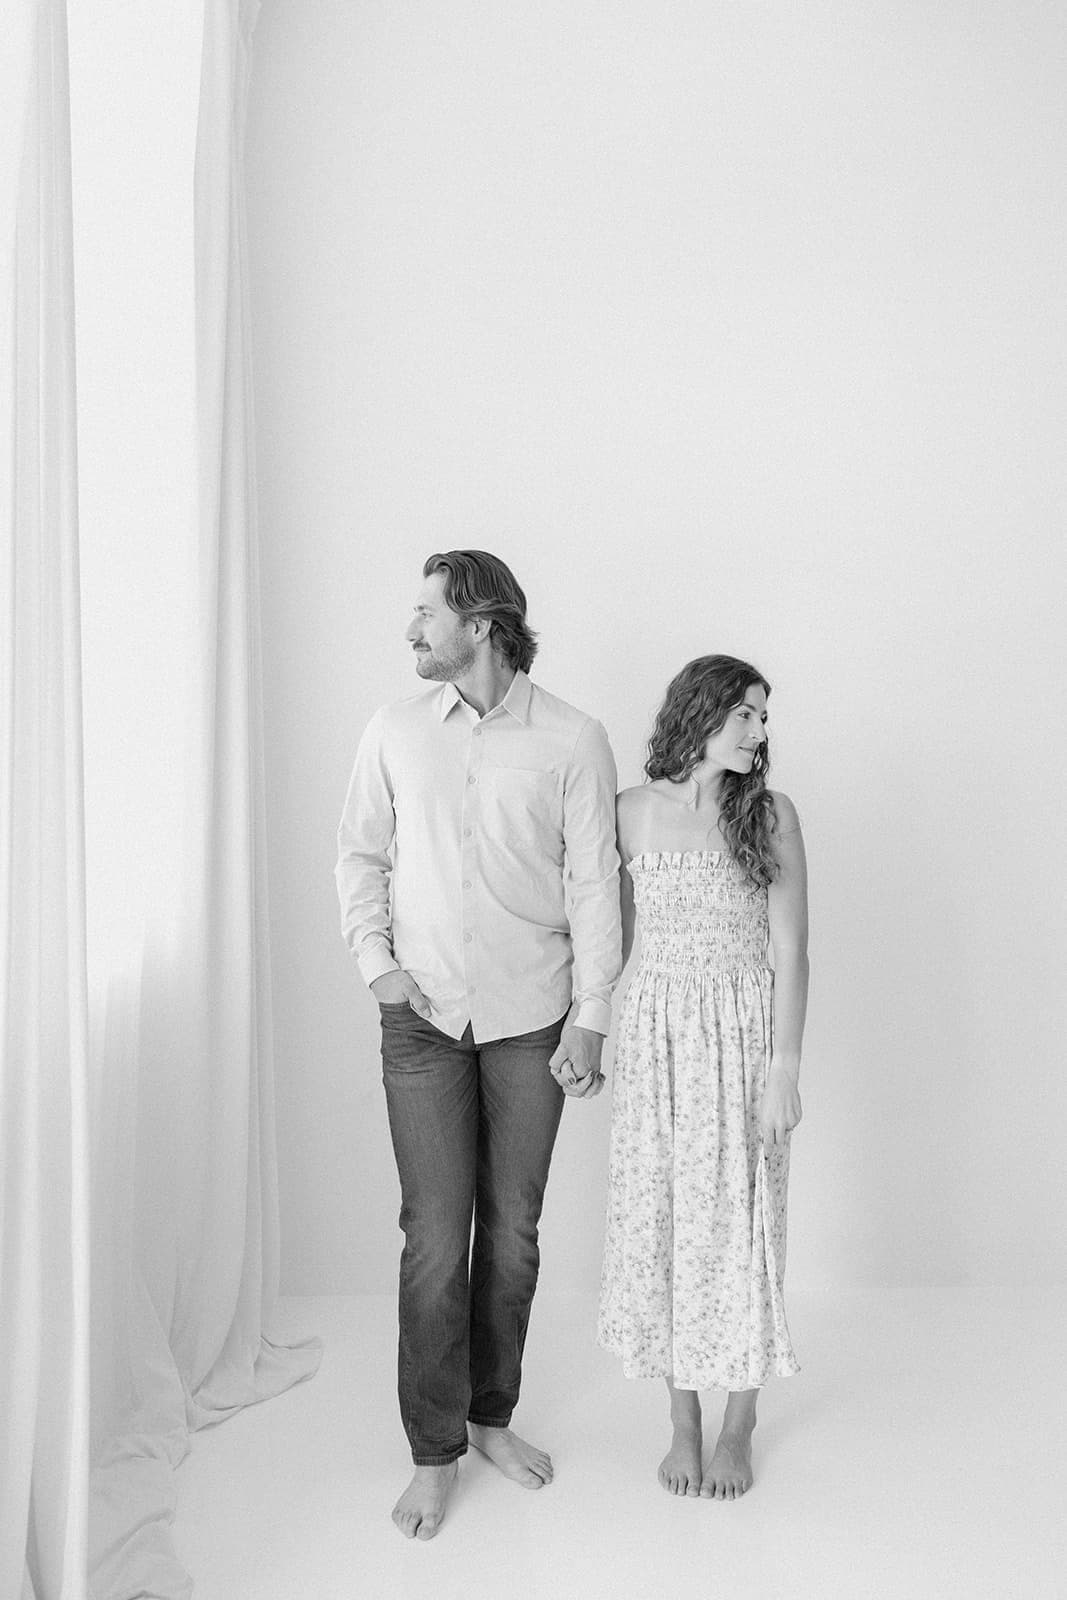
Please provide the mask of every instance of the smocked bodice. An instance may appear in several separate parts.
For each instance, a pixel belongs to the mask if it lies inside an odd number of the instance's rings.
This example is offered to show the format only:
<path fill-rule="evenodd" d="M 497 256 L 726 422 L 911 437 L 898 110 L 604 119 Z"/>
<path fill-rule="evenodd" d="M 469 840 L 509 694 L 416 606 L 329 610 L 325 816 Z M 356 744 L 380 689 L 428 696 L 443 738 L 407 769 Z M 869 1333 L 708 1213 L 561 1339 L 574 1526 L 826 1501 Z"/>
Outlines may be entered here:
<path fill-rule="evenodd" d="M 766 889 L 754 885 L 730 855 L 721 851 L 689 851 L 681 852 L 641 852 L 629 864 L 640 928 L 642 969 L 653 971 L 734 972 L 767 966 L 768 921 Z"/>

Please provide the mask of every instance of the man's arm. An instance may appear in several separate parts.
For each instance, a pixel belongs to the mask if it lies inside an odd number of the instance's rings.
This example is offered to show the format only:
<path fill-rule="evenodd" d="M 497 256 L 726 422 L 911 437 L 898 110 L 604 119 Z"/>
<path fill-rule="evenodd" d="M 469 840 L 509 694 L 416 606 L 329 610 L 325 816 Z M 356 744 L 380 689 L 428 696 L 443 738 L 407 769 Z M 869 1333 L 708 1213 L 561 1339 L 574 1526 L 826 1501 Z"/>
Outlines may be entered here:
<path fill-rule="evenodd" d="M 610 997 L 621 971 L 621 937 L 618 859 L 615 824 L 616 767 L 603 725 L 590 719 L 577 740 L 565 780 L 563 825 L 570 929 L 573 953 L 573 1003 L 553 1064 L 564 1068 L 556 1074 L 564 1088 L 569 1076 L 563 1064 L 570 1060 L 576 1080 L 598 1074 L 603 1040 L 611 1021 Z"/>
<path fill-rule="evenodd" d="M 390 853 L 395 831 L 392 787 L 384 757 L 380 711 L 373 717 L 360 741 L 338 832 L 338 860 L 335 872 L 341 909 L 342 934 L 368 986 L 387 973 L 398 970 L 392 947 L 389 905 L 389 888 L 392 867 Z"/>

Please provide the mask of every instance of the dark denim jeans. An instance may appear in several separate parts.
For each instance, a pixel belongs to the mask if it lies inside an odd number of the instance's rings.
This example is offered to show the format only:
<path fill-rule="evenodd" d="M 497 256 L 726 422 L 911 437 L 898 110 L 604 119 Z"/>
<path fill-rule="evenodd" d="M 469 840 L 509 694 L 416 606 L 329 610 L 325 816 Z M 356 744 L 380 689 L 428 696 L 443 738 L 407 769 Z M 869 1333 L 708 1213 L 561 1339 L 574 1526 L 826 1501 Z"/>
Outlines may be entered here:
<path fill-rule="evenodd" d="M 466 1422 L 507 1427 L 519 1394 L 522 1356 L 539 1263 L 538 1225 L 549 1166 L 564 1098 L 547 1065 L 559 1041 L 563 1019 L 528 1034 L 475 1045 L 469 1024 L 461 1040 L 453 1040 L 403 1004 L 381 1006 L 383 1077 L 402 1196 L 400 1223 L 406 1237 L 400 1264 L 398 1388 L 402 1418 L 416 1464 L 435 1465 L 453 1461 L 467 1450 Z"/>

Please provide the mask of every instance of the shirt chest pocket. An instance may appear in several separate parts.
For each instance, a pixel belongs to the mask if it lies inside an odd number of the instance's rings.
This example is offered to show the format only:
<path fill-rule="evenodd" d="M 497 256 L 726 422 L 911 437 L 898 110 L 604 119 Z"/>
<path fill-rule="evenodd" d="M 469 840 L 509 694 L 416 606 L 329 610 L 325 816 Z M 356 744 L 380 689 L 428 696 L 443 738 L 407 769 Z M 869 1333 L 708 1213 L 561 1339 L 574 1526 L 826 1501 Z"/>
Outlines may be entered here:
<path fill-rule="evenodd" d="M 480 780 L 483 804 L 483 824 L 487 840 L 520 856 L 545 859 L 559 865 L 563 859 L 563 795 L 562 776 L 550 770 L 492 766 L 483 768 Z"/>

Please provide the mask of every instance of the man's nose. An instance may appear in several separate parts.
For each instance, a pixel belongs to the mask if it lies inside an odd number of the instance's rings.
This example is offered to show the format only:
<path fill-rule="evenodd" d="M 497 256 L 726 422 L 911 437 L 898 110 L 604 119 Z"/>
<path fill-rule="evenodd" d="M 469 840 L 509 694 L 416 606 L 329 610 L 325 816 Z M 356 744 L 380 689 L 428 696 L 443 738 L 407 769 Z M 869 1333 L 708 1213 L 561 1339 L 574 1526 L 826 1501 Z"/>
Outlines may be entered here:
<path fill-rule="evenodd" d="M 409 642 L 414 642 L 418 637 L 418 626 L 416 622 L 412 621 L 405 630 L 404 638 Z"/>

